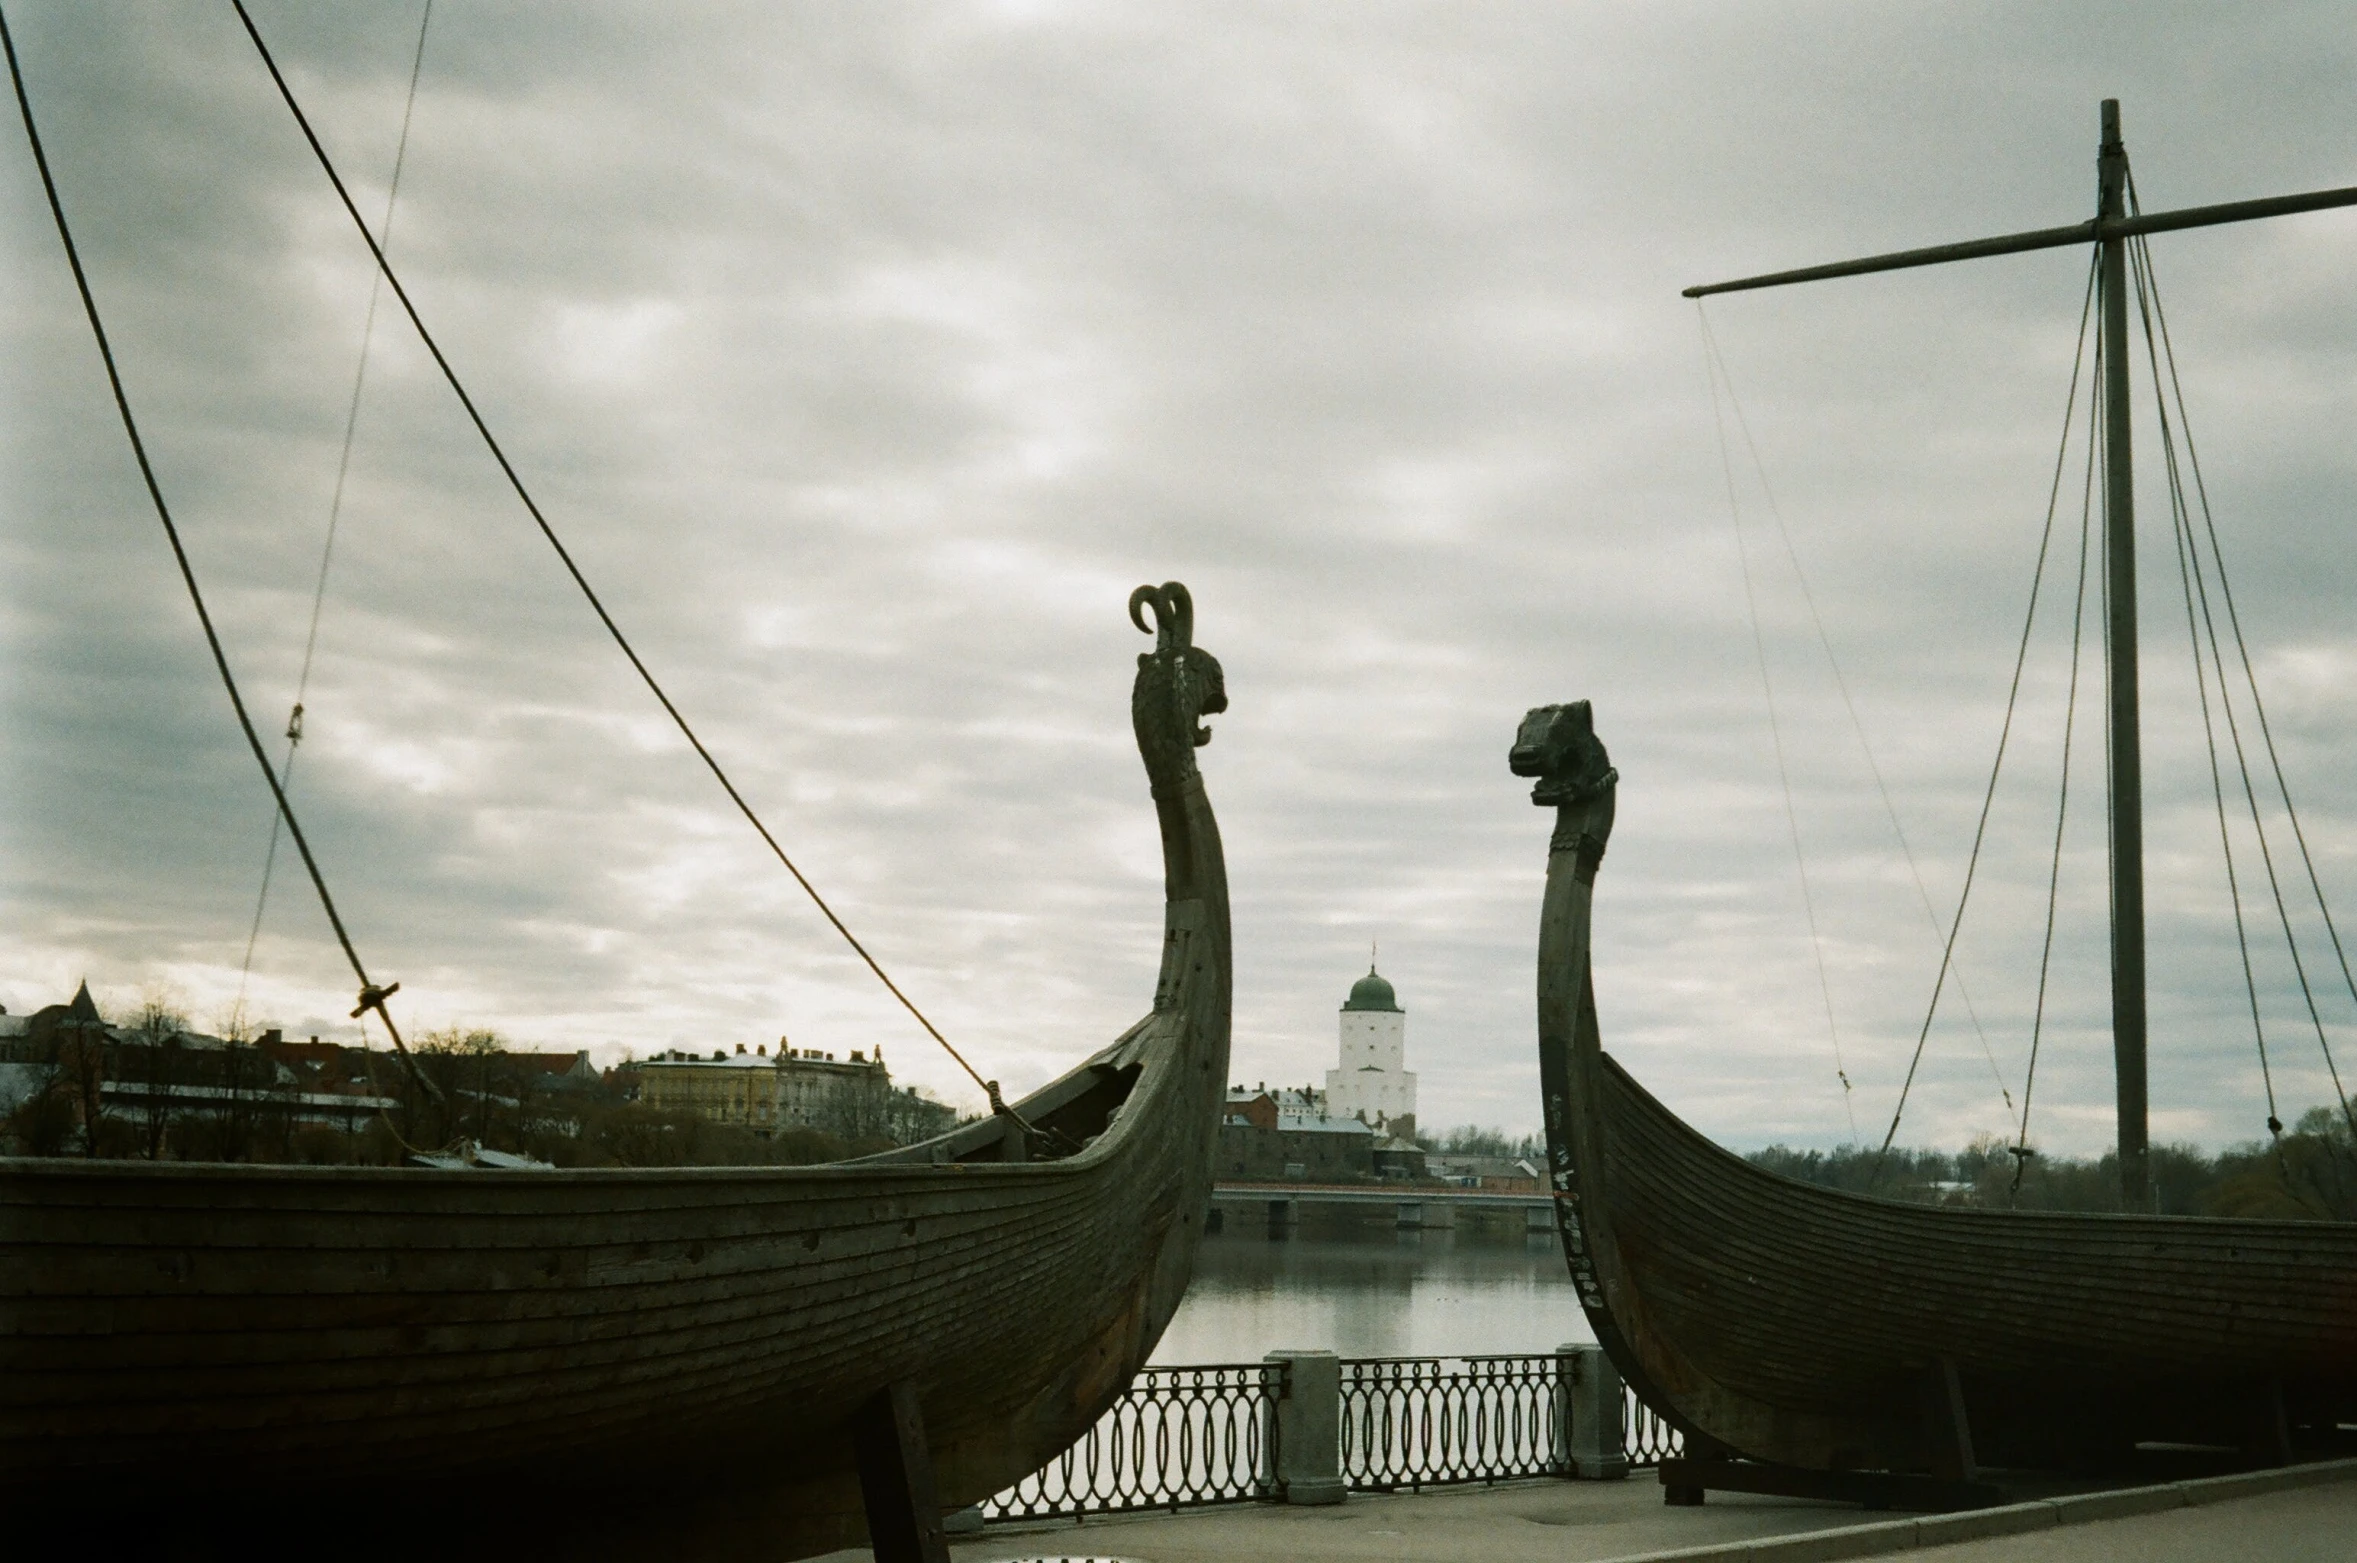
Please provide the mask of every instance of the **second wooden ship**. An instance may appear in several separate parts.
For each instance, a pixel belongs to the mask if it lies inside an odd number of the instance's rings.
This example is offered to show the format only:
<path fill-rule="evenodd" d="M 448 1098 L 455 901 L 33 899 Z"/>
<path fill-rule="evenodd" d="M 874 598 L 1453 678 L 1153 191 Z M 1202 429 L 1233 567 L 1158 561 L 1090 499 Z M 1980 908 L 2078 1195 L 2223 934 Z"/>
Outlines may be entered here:
<path fill-rule="evenodd" d="M 1512 750 L 1515 771 L 1540 778 L 1535 800 L 1556 808 L 1538 950 L 1538 1020 L 1545 1117 L 1561 1237 L 1579 1298 L 1597 1338 L 1639 1396 L 1685 1436 L 1687 1463 L 1664 1481 L 1954 1508 L 1996 1496 L 1972 1485 L 1981 1465 L 2055 1468 L 2114 1462 L 2139 1441 L 2235 1446 L 2264 1461 L 2288 1458 L 2292 1436 L 2357 1420 L 2357 1224 L 1934 1207 L 1819 1188 L 1768 1172 L 1715 1145 L 1677 1118 L 1604 1051 L 1590 964 L 1594 882 L 1612 826 L 1617 781 L 1582 702 L 1530 712 Z M 1921 1474 L 1921 1483 L 1839 1479 L 1862 1472 Z"/>

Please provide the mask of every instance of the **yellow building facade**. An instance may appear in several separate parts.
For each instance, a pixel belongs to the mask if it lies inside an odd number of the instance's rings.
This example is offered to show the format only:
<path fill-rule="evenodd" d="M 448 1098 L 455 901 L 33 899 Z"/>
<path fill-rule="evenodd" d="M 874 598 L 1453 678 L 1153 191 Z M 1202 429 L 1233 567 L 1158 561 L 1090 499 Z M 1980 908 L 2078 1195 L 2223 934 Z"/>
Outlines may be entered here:
<path fill-rule="evenodd" d="M 766 1135 L 777 1124 L 778 1098 L 775 1062 L 766 1055 L 740 1052 L 733 1055 L 702 1059 L 671 1055 L 638 1064 L 639 1102 L 659 1110 L 693 1111 L 709 1121 L 745 1127 Z"/>
<path fill-rule="evenodd" d="M 892 1088 L 880 1048 L 872 1059 L 855 1050 L 846 1061 L 816 1050 L 793 1050 L 782 1040 L 774 1057 L 766 1047 L 702 1057 L 675 1051 L 635 1064 L 640 1104 L 664 1111 L 692 1111 L 709 1121 L 745 1127 L 765 1136 L 784 1126 L 808 1126 L 850 1135 L 875 1133 L 883 1126 Z"/>

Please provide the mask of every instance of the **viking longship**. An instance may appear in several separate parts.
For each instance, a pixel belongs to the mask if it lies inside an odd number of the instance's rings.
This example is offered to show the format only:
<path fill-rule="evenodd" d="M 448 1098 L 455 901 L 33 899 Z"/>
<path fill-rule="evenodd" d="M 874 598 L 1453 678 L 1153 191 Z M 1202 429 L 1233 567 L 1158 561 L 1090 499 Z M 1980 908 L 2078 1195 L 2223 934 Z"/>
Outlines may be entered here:
<path fill-rule="evenodd" d="M 1186 1288 L 1207 1202 L 1228 1058 L 1231 966 L 1228 897 L 1220 840 L 1193 751 L 1209 737 L 1196 718 L 1226 707 L 1218 663 L 1191 644 L 1189 596 L 1175 582 L 1132 599 L 1156 617 L 1157 651 L 1139 658 L 1132 712 L 1163 839 L 1167 902 L 1152 1010 L 1110 1046 L 1005 1112 L 931 1141 L 853 1163 L 806 1167 L 473 1171 L 13 1159 L 0 1161 L 0 1491 L 9 1510 L 84 1516 L 140 1504 L 245 1522 L 333 1493 L 405 1515 L 463 1509 L 472 1539 L 510 1524 L 542 1538 L 568 1508 L 596 1517 L 584 1555 L 692 1532 L 698 1557 L 791 1557 L 856 1542 L 862 1536 L 858 1419 L 896 1392 L 919 1413 L 940 1509 L 975 1503 L 1043 1465 L 1095 1422 L 1146 1359 Z"/>
<path fill-rule="evenodd" d="M 942 1517 L 1035 1472 L 1095 1423 L 1147 1358 L 1184 1294 L 1206 1211 L 1228 1060 L 1232 948 L 1224 857 L 1195 754 L 1227 700 L 1217 660 L 1194 646 L 1191 596 L 1175 582 L 1134 593 L 1128 616 L 1157 642 L 1138 662 L 1131 713 L 1159 824 L 1165 871 L 1163 934 L 1151 1011 L 1109 1046 L 1030 1095 L 946 1136 L 860 1161 L 813 1167 L 536 1170 L 322 1167 L 0 1158 L 0 1500 L 13 1542 L 146 1549 L 156 1532 L 193 1536 L 196 1556 L 338 1554 L 791 1559 L 871 1539 L 880 1558 L 943 1558 Z M 384 986 L 371 981 L 239 690 L 140 433 L 44 152 L 11 35 L 6 53 L 29 141 L 132 448 L 240 726 L 360 985 L 360 999 L 401 1047 Z M 665 711 L 778 858 L 786 856 L 624 636 L 496 441 L 360 215 L 249 16 L 247 30 L 389 286 L 535 524 Z"/>
<path fill-rule="evenodd" d="M 1600 1343 L 1641 1398 L 1688 1438 L 1688 1454 L 1727 1453 L 1809 1472 L 1924 1472 L 1963 1483 L 1976 1465 L 2043 1467 L 2084 1464 L 2143 1440 L 2235 1445 L 2278 1454 L 2290 1431 L 2357 1420 L 2357 1224 L 1937 1207 L 1820 1188 L 1765 1171 L 1712 1143 L 1673 1114 L 1604 1051 L 1590 965 L 1594 883 L 1612 825 L 1617 781 L 1582 702 L 1530 712 L 1512 750 L 1515 771 L 1540 778 L 1535 800 L 1559 811 L 1549 851 L 1538 955 L 1539 1033 L 1545 1117 L 1562 1242 L 1581 1304 Z M 1798 1490 L 1873 1497 L 1874 1488 L 1788 1484 Z M 1743 1485 L 1746 1473 L 1727 1469 L 1713 1485 Z"/>
<path fill-rule="evenodd" d="M 1689 290 L 1689 296 L 2067 244 L 2092 243 L 2091 288 L 2100 313 L 2106 560 L 2110 570 L 2114 1050 L 2120 1074 L 2120 1214 L 1931 1206 L 1813 1186 L 1769 1173 L 1716 1146 L 1676 1117 L 1604 1050 L 1590 967 L 1594 883 L 1611 828 L 1617 782 L 1584 702 L 1532 710 L 1510 751 L 1513 771 L 1538 778 L 1532 801 L 1556 809 L 1538 946 L 1538 1025 L 1546 1125 L 1562 1243 L 1583 1309 L 1620 1373 L 1687 1441 L 1662 1478 L 1680 1502 L 1714 1486 L 1949 1507 L 1991 1500 L 1980 1466 L 2092 1466 L 2127 1459 L 2136 1444 L 2195 1443 L 2273 1462 L 2357 1419 L 2357 1223 L 2149 1215 L 2144 1062 L 2145 1008 L 2132 511 L 2128 458 L 2126 275 L 2131 257 L 2148 284 L 2149 260 L 2126 252 L 2148 232 L 2357 203 L 2355 189 L 2163 214 L 2130 213 L 2116 104 L 2105 103 L 2100 215 L 2094 222 Z"/>

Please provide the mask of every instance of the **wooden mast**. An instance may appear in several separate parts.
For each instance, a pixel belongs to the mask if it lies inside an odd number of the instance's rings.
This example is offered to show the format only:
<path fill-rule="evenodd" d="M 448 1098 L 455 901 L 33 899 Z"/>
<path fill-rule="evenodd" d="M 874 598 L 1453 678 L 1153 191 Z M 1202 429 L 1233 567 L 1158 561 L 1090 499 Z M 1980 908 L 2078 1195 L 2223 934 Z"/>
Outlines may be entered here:
<path fill-rule="evenodd" d="M 2112 997 L 2116 1083 L 2118 1160 L 2123 1211 L 2144 1211 L 2150 1204 L 2148 1175 L 2147 1032 L 2137 614 L 2130 404 L 2126 237 L 2108 233 L 2099 243 L 2100 348 L 2105 454 L 2105 533 L 2111 818 Z M 2117 222 L 2126 215 L 2127 158 L 2120 133 L 2118 100 L 2103 100 L 2099 160 L 2099 222 Z"/>
<path fill-rule="evenodd" d="M 2098 247 L 2105 468 L 2105 506 L 2113 940 L 2112 983 L 2120 1177 L 2123 1210 L 2149 1209 L 2146 985 L 2136 604 L 2127 327 L 2127 243 L 2145 234 L 2357 205 L 2357 186 L 2135 216 L 2126 214 L 2128 170 L 2116 99 L 2102 101 L 2098 215 L 2090 222 L 1907 251 L 1685 288 L 1689 298 L 2094 242 Z"/>

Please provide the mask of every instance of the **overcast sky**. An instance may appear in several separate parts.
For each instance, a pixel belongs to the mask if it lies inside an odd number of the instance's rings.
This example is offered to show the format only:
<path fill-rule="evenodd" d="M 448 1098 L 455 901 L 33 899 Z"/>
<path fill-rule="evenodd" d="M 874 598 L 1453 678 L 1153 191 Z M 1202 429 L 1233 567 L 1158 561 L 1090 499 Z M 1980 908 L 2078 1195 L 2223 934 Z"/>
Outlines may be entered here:
<path fill-rule="evenodd" d="M 2357 182 L 2357 36 L 2342 5 L 516 5 L 436 5 L 391 241 L 396 263 L 501 439 L 620 620 L 804 867 L 907 989 L 987 1072 L 1028 1089 L 1114 1036 L 1151 1001 L 1160 861 L 1127 719 L 1132 585 L 1183 579 L 1232 694 L 1202 761 L 1228 847 L 1237 931 L 1234 1078 L 1303 1083 L 1334 1063 L 1336 1009 L 1375 941 L 1405 1006 L 1425 1125 L 1537 1126 L 1531 963 L 1548 825 L 1503 759 L 1526 706 L 1586 696 L 1622 775 L 1618 830 L 1599 885 L 1597 983 L 1607 1046 L 1699 1128 L 1736 1147 L 1881 1137 L 1940 955 L 1761 489 L 1764 474 L 1940 916 L 1961 886 L 2052 479 L 2087 258 L 2066 250 L 1711 301 L 1707 311 L 1760 459 L 1732 432 L 1742 520 L 1832 1002 L 1829 1033 L 1784 806 L 1689 282 L 2083 219 L 2092 209 L 2098 99 L 2117 95 L 2148 210 Z M 974 1099 L 738 820 L 611 647 L 390 306 L 378 315 L 294 792 L 358 943 L 411 1029 L 482 1024 L 534 1048 L 883 1047 L 897 1077 Z M 205 1023 L 235 999 L 270 818 L 116 420 L 20 135 L 0 171 L 0 1002 L 18 1014 L 90 983 L 117 1007 L 160 985 Z M 18 2 L 9 7 L 50 154 L 150 446 L 254 708 L 275 729 L 293 695 L 370 289 L 370 263 L 227 7 Z M 2349 616 L 2357 483 L 2357 214 L 2165 236 L 2154 251 L 2245 628 L 2324 885 L 2357 926 L 2357 640 Z M 2142 424 L 2155 1137 L 2222 1145 L 2264 1129 L 2150 421 Z M 1921 1144 L 2008 1132 L 2023 1089 L 2066 679 L 2067 588 L 2043 616 L 1958 962 L 1980 1033 L 1950 988 L 1900 1135 Z M 384 209 L 418 11 L 253 6 L 366 211 Z M 2099 797 L 2076 796 L 2032 1136 L 2083 1154 L 2112 1138 Z M 248 997 L 258 1023 L 352 1037 L 350 983 L 309 892 L 282 857 Z M 2247 907 L 2283 1116 L 2331 1093 L 2266 901 Z M 2306 953 L 2336 1045 L 2357 1066 L 2357 1019 L 2310 909 Z M 2077 487 L 2067 482 L 2054 570 L 2075 570 Z"/>

